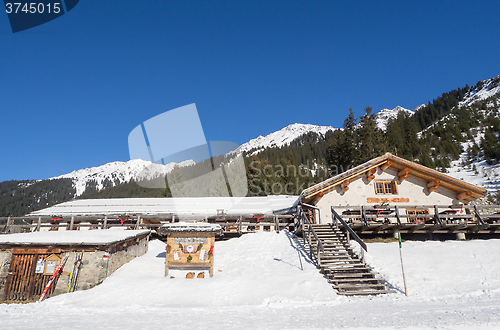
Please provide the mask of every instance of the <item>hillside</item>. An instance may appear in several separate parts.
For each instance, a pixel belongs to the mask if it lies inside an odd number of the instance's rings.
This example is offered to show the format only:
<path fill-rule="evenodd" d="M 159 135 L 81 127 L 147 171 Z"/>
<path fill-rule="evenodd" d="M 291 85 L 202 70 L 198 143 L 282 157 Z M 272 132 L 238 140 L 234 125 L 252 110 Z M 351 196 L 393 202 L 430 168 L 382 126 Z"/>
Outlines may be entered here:
<path fill-rule="evenodd" d="M 391 152 L 399 156 L 448 173 L 453 176 L 486 188 L 491 193 L 490 202 L 494 199 L 498 187 L 500 152 L 500 76 L 476 83 L 473 87 L 460 88 L 446 93 L 412 111 L 399 106 L 393 109 L 384 109 L 374 114 L 369 106 L 362 115 L 357 118 L 352 110 L 341 128 L 296 123 L 265 136 L 260 136 L 240 146 L 236 151 L 244 155 L 250 195 L 288 194 L 297 195 L 305 188 L 386 152 Z M 43 181 L 9 181 L 0 183 L 0 216 L 17 216 L 75 198 L 170 197 L 169 189 L 150 189 L 139 187 L 136 182 L 157 177 L 164 177 L 176 164 L 162 165 L 140 160 L 132 160 L 127 162 L 114 162 L 97 167 L 79 170 Z M 194 166 L 193 161 L 187 160 L 178 166 Z M 277 183 L 276 187 L 288 186 L 286 191 L 269 188 Z M 294 168 L 294 172 L 282 170 Z"/>

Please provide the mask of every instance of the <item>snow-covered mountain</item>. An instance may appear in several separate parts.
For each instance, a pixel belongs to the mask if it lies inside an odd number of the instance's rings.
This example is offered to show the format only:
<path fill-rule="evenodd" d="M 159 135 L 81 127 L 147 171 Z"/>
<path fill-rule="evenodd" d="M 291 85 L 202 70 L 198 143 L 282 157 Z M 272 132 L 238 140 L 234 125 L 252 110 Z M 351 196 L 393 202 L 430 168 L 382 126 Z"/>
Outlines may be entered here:
<path fill-rule="evenodd" d="M 71 178 L 76 189 L 76 196 L 81 196 L 91 181 L 97 190 L 134 180 L 138 181 L 148 179 L 152 179 L 162 176 L 171 171 L 175 163 L 163 165 L 141 160 L 131 160 L 127 162 L 113 162 L 101 166 L 78 170 L 50 179 Z M 237 153 L 246 152 L 254 155 L 268 148 L 282 147 L 288 145 L 303 134 L 313 132 L 324 137 L 326 133 L 338 129 L 331 126 L 322 126 L 296 123 L 264 136 L 260 136 L 245 143 L 237 149 Z M 476 165 L 480 178 L 470 167 L 466 168 L 462 165 L 469 142 L 464 145 L 464 152 L 460 160 L 452 163 L 452 167 L 449 171 L 450 175 L 467 180 L 490 190 L 496 189 L 496 184 L 492 184 L 487 177 L 500 176 L 500 167 L 489 167 L 483 160 Z M 484 100 L 500 92 L 500 75 L 494 78 L 481 81 L 469 90 L 459 107 L 470 106 L 476 102 Z M 397 117 L 399 113 L 404 112 L 411 115 L 426 105 L 422 104 L 415 109 L 411 110 L 398 106 L 393 109 L 383 109 L 374 115 L 379 128 L 385 130 L 390 119 Z M 183 166 L 193 165 L 194 161 L 186 161 L 178 165 Z M 445 115 L 441 120 L 447 120 Z"/>
<path fill-rule="evenodd" d="M 105 164 L 101 166 L 82 169 L 78 170 L 59 176 L 51 178 L 48 180 L 56 179 L 69 178 L 73 180 L 73 185 L 76 190 L 75 197 L 82 195 L 90 184 L 100 191 L 105 188 L 132 181 L 151 180 L 165 175 L 173 169 L 175 165 L 184 166 L 195 165 L 194 161 L 189 160 L 179 163 L 170 163 L 166 165 L 158 164 L 138 159 L 125 162 L 118 161 Z M 244 144 L 238 148 L 237 152 L 240 152 L 253 150 L 253 154 L 257 153 L 269 147 L 279 147 L 287 145 L 300 136 L 309 132 L 314 132 L 324 136 L 327 132 L 336 129 L 330 126 L 319 126 L 307 124 L 292 124 L 276 132 L 270 134 L 264 137 L 260 136 Z"/>
<path fill-rule="evenodd" d="M 484 100 L 500 92 L 500 74 L 494 78 L 489 79 L 478 82 L 477 84 L 468 91 L 463 100 L 459 103 L 459 107 L 469 106 L 476 102 Z"/>
<path fill-rule="evenodd" d="M 49 180 L 55 179 L 68 178 L 73 179 L 73 184 L 76 190 L 75 197 L 83 194 L 90 182 L 95 183 L 97 190 L 101 190 L 109 185 L 114 186 L 118 184 L 127 183 L 133 180 L 137 181 L 154 179 L 159 177 L 165 175 L 173 169 L 175 165 L 184 166 L 188 166 L 195 163 L 191 160 L 187 160 L 178 164 L 176 163 L 170 163 L 166 165 L 158 164 L 139 159 L 136 159 L 125 162 L 118 161 L 105 164 L 101 166 L 77 170 L 57 177 L 50 178 Z"/>
<path fill-rule="evenodd" d="M 405 112 L 411 116 L 419 109 L 426 105 L 422 105 L 413 110 L 414 111 L 401 107 L 402 106 L 397 106 L 393 109 L 383 109 L 379 111 L 379 112 L 375 114 L 375 119 L 378 127 L 383 130 L 385 131 L 387 127 L 387 124 L 390 119 L 394 119 L 397 118 L 398 114 L 401 112 Z"/>
<path fill-rule="evenodd" d="M 267 148 L 282 147 L 287 145 L 300 136 L 307 133 L 312 132 L 316 133 L 319 135 L 324 136 L 329 131 L 334 131 L 336 128 L 329 126 L 320 126 L 309 124 L 304 124 L 294 123 L 280 130 L 265 136 L 260 136 L 242 145 L 238 149 L 239 152 L 245 152 L 252 151 L 252 155 L 253 155 Z"/>

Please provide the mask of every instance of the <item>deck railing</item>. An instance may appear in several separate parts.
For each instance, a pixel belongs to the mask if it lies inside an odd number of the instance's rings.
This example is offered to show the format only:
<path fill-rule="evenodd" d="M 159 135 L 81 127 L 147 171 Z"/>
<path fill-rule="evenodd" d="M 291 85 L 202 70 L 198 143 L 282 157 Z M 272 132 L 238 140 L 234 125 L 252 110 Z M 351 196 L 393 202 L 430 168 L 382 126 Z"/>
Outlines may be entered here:
<path fill-rule="evenodd" d="M 154 223 L 148 223 L 147 219 L 156 218 L 150 215 L 144 216 L 104 216 L 100 217 L 92 216 L 75 216 L 33 217 L 0 217 L 0 234 L 27 232 L 46 230 L 65 230 L 98 229 L 123 228 L 132 229 L 156 229 L 164 224 L 174 222 L 179 219 L 176 217 L 164 218 Z M 288 225 L 282 218 L 287 216 L 279 216 L 277 215 L 259 220 L 249 219 L 241 216 L 234 219 L 207 219 L 206 222 L 215 223 L 224 228 L 230 228 L 239 233 L 247 231 L 252 231 L 257 227 L 263 227 L 266 229 L 280 231 Z"/>
<path fill-rule="evenodd" d="M 385 205 L 363 206 L 332 206 L 331 208 L 335 223 L 341 219 L 348 224 L 350 228 L 357 232 L 364 231 L 380 231 L 387 230 L 398 231 L 402 230 L 415 231 L 422 230 L 431 232 L 436 231 L 441 231 L 458 232 L 463 231 L 472 232 L 481 231 L 500 232 L 500 205 Z"/>

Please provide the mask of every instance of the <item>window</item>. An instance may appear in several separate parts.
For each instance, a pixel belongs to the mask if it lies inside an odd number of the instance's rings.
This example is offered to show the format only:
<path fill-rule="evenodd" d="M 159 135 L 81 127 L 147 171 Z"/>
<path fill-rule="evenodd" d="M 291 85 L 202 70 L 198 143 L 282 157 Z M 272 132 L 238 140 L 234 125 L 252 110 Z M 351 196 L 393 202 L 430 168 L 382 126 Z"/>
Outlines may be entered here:
<path fill-rule="evenodd" d="M 397 194 L 397 183 L 394 181 L 376 181 L 375 184 L 375 190 L 376 194 Z"/>

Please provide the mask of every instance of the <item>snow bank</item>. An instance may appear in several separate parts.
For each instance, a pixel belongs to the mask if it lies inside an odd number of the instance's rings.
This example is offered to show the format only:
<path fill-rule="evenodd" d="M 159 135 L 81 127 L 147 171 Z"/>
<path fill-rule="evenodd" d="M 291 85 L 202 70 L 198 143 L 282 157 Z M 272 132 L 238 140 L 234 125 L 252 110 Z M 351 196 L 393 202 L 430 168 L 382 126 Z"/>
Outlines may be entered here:
<path fill-rule="evenodd" d="M 362 329 L 376 327 L 406 329 L 427 328 L 460 329 L 465 327 L 477 329 L 499 326 L 500 304 L 500 264 L 494 260 L 500 252 L 500 240 L 457 242 L 403 242 L 403 253 L 409 292 L 408 298 L 401 291 L 403 287 L 397 243 L 368 243 L 367 259 L 400 293 L 369 297 L 339 297 L 314 266 L 308 260 L 307 253 L 300 253 L 305 270 L 301 270 L 298 254 L 288 232 L 261 232 L 226 241 L 217 242 L 215 248 L 215 275 L 211 278 L 186 280 L 183 276 L 163 277 L 165 244 L 152 240 L 148 253 L 123 266 L 100 285 L 90 290 L 61 295 L 47 300 L 40 304 L 0 305 L 1 328 L 12 329 L 53 328 L 58 329 L 126 329 L 166 327 L 174 329 L 315 329 L 350 328 Z"/>

